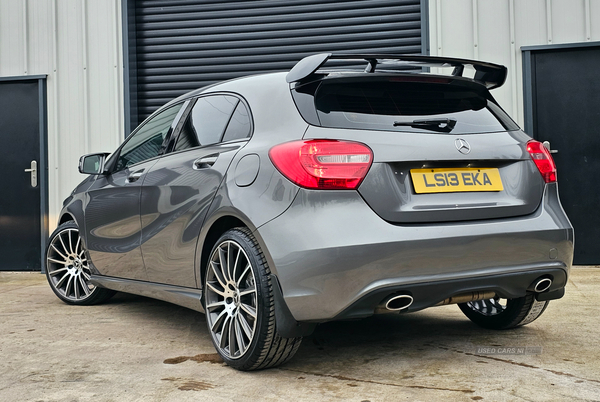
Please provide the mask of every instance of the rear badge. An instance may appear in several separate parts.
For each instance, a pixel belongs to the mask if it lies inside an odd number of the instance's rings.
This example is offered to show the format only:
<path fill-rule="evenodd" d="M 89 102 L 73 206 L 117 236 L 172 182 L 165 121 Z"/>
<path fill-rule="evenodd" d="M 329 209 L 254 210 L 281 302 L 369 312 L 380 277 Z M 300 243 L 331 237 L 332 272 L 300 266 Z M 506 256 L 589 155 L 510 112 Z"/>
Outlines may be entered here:
<path fill-rule="evenodd" d="M 461 138 L 457 138 L 455 141 L 455 145 L 458 151 L 465 155 L 470 153 L 471 149 L 470 144 L 465 140 Z"/>

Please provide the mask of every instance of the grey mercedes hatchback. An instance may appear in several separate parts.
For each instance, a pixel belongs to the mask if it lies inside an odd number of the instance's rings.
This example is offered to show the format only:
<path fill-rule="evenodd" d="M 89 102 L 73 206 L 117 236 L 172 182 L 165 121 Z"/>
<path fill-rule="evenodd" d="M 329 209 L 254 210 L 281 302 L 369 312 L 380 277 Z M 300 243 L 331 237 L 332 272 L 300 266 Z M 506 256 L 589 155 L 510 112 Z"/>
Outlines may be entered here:
<path fill-rule="evenodd" d="M 525 134 L 494 100 L 489 90 L 503 85 L 508 71 L 503 66 L 471 60 L 423 56 L 317 54 L 301 60 L 288 72 L 259 75 L 232 80 L 196 90 L 167 103 L 145 120 L 115 152 L 82 156 L 78 170 L 89 175 L 64 202 L 57 230 L 50 236 L 45 264 L 49 284 L 59 298 L 68 304 L 89 305 L 105 301 L 118 291 L 153 297 L 203 312 L 216 350 L 227 364 L 242 371 L 274 367 L 291 359 L 305 336 L 319 323 L 384 314 L 412 312 L 439 305 L 456 304 L 471 321 L 484 328 L 509 329 L 537 320 L 551 300 L 563 297 L 573 255 L 573 229 L 559 202 L 556 167 L 547 147 Z"/>

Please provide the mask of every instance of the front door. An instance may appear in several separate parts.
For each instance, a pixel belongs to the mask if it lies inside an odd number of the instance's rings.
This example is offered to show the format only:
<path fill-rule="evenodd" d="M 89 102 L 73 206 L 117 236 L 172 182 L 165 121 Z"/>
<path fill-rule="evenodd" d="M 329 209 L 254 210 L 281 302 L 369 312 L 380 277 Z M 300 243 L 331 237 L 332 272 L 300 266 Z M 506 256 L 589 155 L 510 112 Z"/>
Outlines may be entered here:
<path fill-rule="evenodd" d="M 149 171 L 157 162 L 172 134 L 182 107 L 181 103 L 170 107 L 155 115 L 142 125 L 115 153 L 108 165 L 114 164 L 105 175 L 98 175 L 88 190 L 89 201 L 85 207 L 85 223 L 87 246 L 93 264 L 101 275 L 138 280 L 146 280 L 147 278 L 140 247 L 142 223 L 140 216 L 140 197 L 142 184 Z"/>
<path fill-rule="evenodd" d="M 44 79 L 23 78 L 14 80 L 0 79 L 0 154 L 2 172 L 0 179 L 1 193 L 0 200 L 0 271 L 40 271 L 42 241 L 47 236 L 41 232 L 44 221 L 42 217 L 42 181 L 45 177 L 45 157 L 41 158 L 40 137 L 45 134 L 45 115 L 43 110 Z"/>

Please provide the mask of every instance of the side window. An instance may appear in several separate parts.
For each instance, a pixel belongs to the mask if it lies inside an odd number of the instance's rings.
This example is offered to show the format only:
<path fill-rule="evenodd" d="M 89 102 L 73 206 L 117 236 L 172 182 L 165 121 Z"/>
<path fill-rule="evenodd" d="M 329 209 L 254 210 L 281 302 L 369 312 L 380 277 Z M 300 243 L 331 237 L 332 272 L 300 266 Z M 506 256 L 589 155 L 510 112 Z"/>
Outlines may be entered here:
<path fill-rule="evenodd" d="M 251 130 L 250 118 L 249 113 L 245 105 L 241 102 L 239 102 L 230 120 L 226 130 L 222 141 L 224 142 L 233 140 L 246 138 L 250 136 Z"/>
<path fill-rule="evenodd" d="M 175 151 L 201 146 L 213 144 L 220 142 L 228 122 L 239 100 L 232 96 L 219 95 L 201 97 L 197 101 L 183 126 L 175 147 Z"/>
<path fill-rule="evenodd" d="M 157 115 L 143 125 L 134 136 L 130 138 L 121 150 L 117 161 L 116 170 L 118 171 L 148 159 L 158 156 L 165 138 L 169 135 L 172 128 L 172 124 L 183 104 L 178 104 L 167 109 Z"/>

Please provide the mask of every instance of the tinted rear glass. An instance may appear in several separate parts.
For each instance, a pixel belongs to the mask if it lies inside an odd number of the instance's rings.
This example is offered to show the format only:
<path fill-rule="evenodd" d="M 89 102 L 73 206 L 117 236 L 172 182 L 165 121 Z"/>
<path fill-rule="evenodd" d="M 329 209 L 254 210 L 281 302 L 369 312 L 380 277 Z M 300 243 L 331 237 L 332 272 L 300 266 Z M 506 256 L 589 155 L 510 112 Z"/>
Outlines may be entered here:
<path fill-rule="evenodd" d="M 405 82 L 392 78 L 388 80 L 338 80 L 322 81 L 316 92 L 315 103 L 320 124 L 325 127 L 431 133 L 439 133 L 466 134 L 517 130 L 518 126 L 510 118 L 494 101 L 486 89 L 478 85 L 450 84 L 450 80 L 444 80 L 440 83 L 430 82 Z"/>

